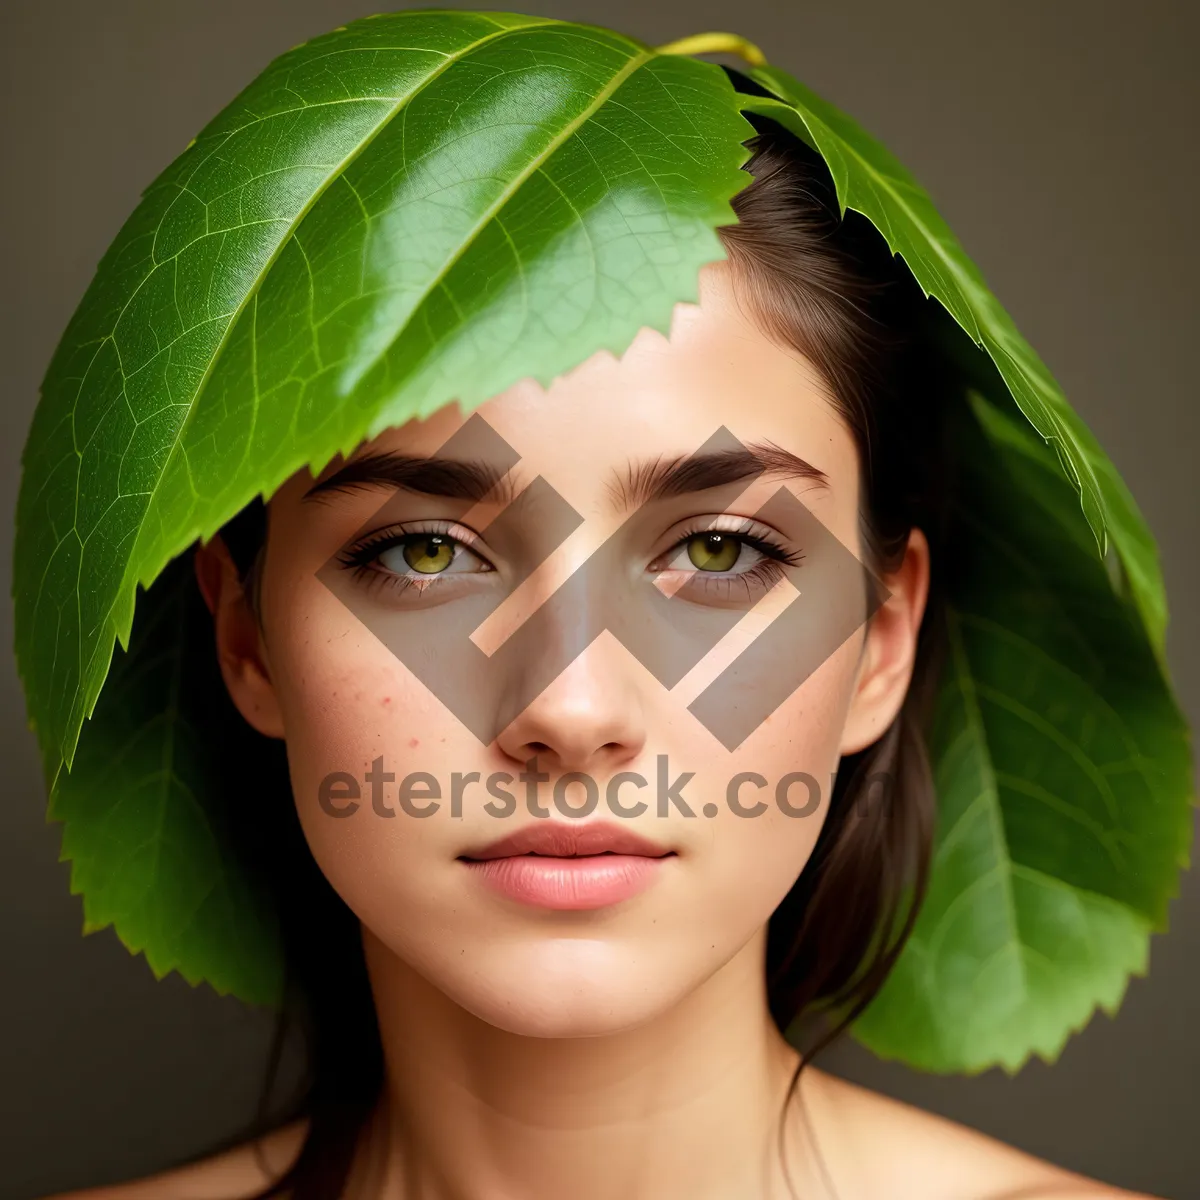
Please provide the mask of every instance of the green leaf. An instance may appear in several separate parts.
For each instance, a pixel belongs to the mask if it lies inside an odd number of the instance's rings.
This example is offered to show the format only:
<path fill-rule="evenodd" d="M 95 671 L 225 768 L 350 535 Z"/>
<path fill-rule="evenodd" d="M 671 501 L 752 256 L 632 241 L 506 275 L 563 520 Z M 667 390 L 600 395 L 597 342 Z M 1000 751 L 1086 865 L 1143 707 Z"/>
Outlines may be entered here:
<path fill-rule="evenodd" d="M 991 358 L 1017 404 L 1036 430 L 1054 446 L 1067 477 L 1072 481 L 1101 555 L 1106 554 L 1109 531 L 1120 556 L 1132 594 L 1161 662 L 1165 651 L 1166 603 L 1156 545 L 1122 479 L 1079 416 L 1075 413 L 1040 358 L 1019 332 L 933 205 L 928 195 L 889 151 L 853 121 L 785 72 L 773 67 L 755 67 L 746 73 L 777 98 L 757 97 L 746 102 L 745 110 L 776 120 L 820 152 L 830 169 L 843 213 L 848 207 L 862 213 L 879 229 L 893 252 L 901 255 L 926 295 L 940 300 L 958 324 Z"/>
<path fill-rule="evenodd" d="M 666 330 L 674 303 L 696 297 L 699 266 L 724 256 L 713 228 L 732 219 L 729 199 L 743 184 L 745 123 L 725 74 L 711 65 L 663 55 L 606 31 L 500 14 L 413 12 L 362 21 L 283 55 L 218 117 L 150 188 L 103 261 L 51 364 L 25 455 L 16 561 L 20 664 L 48 759 L 70 761 L 77 730 L 97 697 L 115 635 L 127 641 L 137 583 L 148 585 L 171 557 L 305 465 L 318 467 L 377 431 L 456 399 L 469 408 L 525 375 L 548 381 L 602 347 L 621 351 L 644 324 Z"/>
<path fill-rule="evenodd" d="M 219 993 L 233 992 L 251 1003 L 272 1004 L 280 998 L 283 979 L 281 947 L 272 904 L 249 853 L 257 828 L 271 825 L 264 780 L 251 772 L 265 757 L 277 772 L 275 786 L 286 779 L 286 761 L 256 744 L 223 690 L 212 639 L 188 635 L 208 622 L 188 555 L 173 561 L 156 585 L 153 604 L 140 605 L 129 652 L 116 654 L 97 715 L 96 736 L 83 736 L 71 771 L 61 771 L 52 792 L 49 817 L 64 823 L 60 860 L 72 860 L 71 892 L 83 896 L 85 933 L 114 925 L 129 950 L 143 953 L 158 978 L 177 968 L 192 985 L 204 979 Z M 259 841 L 278 840 L 278 826 Z"/>
<path fill-rule="evenodd" d="M 930 748 L 938 795 L 937 849 L 928 893 L 916 930 L 881 994 L 855 1026 L 856 1036 L 876 1052 L 931 1071 L 977 1071 L 996 1064 L 1015 1071 L 1033 1052 L 1051 1060 L 1099 1006 L 1115 1011 L 1131 973 L 1145 972 L 1150 931 L 1161 930 L 1191 843 L 1193 786 L 1187 729 L 1172 695 L 1165 664 L 1166 601 L 1155 542 L 1115 468 L 983 280 L 921 187 L 887 150 L 844 115 L 786 73 L 764 65 L 746 73 L 773 96 L 751 98 L 744 109 L 781 123 L 819 152 L 829 166 L 841 207 L 864 214 L 955 324 L 931 316 L 928 334 L 975 392 L 970 407 L 981 427 L 962 422 L 956 456 L 963 478 L 956 506 L 947 631 L 950 648 Z M 1117 556 L 1112 576 L 1106 568 L 1109 530 Z"/>
<path fill-rule="evenodd" d="M 237 97 L 154 183 L 107 252 L 50 365 L 23 459 L 14 570 L 18 666 L 58 812 L 73 820 L 88 789 L 94 810 L 123 805 L 144 769 L 106 761 L 99 745 L 67 779 L 82 724 L 97 744 L 129 734 L 115 701 L 96 708 L 116 641 L 128 647 L 137 585 L 149 586 L 173 557 L 306 465 L 316 470 L 382 429 L 457 400 L 467 409 L 528 375 L 546 383 L 602 348 L 622 352 L 642 326 L 667 331 L 675 303 L 697 299 L 699 267 L 725 256 L 715 228 L 733 220 L 730 198 L 746 183 L 744 139 L 752 132 L 726 74 L 714 65 L 667 55 L 606 30 L 509 14 L 416 11 L 362 20 L 286 53 Z M 123 858 L 120 894 L 105 885 L 108 844 L 73 832 L 67 841 L 79 881 L 89 881 L 89 924 L 109 922 L 160 970 L 176 964 L 186 976 L 235 978 L 220 949 L 223 904 L 198 911 L 186 937 L 153 933 L 157 852 Z M 170 787 L 167 826 L 186 820 L 186 790 Z"/>
<path fill-rule="evenodd" d="M 1135 606 L 1114 591 L 1053 452 L 1037 438 L 1010 401 L 1006 412 L 974 392 L 956 444 L 961 471 L 946 623 L 950 650 L 930 741 L 939 801 L 937 844 L 930 888 L 912 937 L 881 993 L 854 1029 L 873 1052 L 934 1071 L 976 1071 L 998 1064 L 1015 1072 L 1032 1052 L 1052 1061 L 1098 1006 L 1115 1012 L 1131 973 L 1145 973 L 1150 932 L 1165 929 L 1167 908 L 1187 859 L 1191 832 L 1191 757 L 1187 729 L 1164 681 Z"/>

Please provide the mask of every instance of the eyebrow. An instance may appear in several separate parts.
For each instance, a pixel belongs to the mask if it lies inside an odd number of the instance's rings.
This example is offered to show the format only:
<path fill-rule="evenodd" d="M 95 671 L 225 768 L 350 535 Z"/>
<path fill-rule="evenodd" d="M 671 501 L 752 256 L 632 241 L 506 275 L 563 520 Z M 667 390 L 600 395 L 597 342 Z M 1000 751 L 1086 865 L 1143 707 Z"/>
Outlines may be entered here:
<path fill-rule="evenodd" d="M 760 442 L 729 449 L 668 458 L 659 458 L 632 465 L 617 478 L 611 490 L 619 506 L 627 510 L 660 500 L 730 484 L 761 474 L 780 477 L 805 479 L 825 488 L 830 487 L 826 474 L 804 459 L 770 442 Z"/>
<path fill-rule="evenodd" d="M 761 474 L 809 480 L 825 488 L 829 486 L 826 474 L 802 458 L 768 441 L 723 450 L 653 459 L 629 464 L 615 479 L 609 490 L 619 508 L 628 510 L 666 499 L 735 483 Z M 382 452 L 355 457 L 328 478 L 310 486 L 303 499 L 379 486 L 399 488 L 427 495 L 478 503 L 487 499 L 504 506 L 513 503 L 518 491 L 514 473 L 482 460 L 466 460 Z"/>
<path fill-rule="evenodd" d="M 304 500 L 339 492 L 348 493 L 375 486 L 393 487 L 424 494 L 476 503 L 489 499 L 506 506 L 514 499 L 516 491 L 512 474 L 497 466 L 481 460 L 464 460 L 427 456 L 416 456 L 390 452 L 364 454 L 352 459 L 330 477 L 315 484 L 305 493 Z"/>

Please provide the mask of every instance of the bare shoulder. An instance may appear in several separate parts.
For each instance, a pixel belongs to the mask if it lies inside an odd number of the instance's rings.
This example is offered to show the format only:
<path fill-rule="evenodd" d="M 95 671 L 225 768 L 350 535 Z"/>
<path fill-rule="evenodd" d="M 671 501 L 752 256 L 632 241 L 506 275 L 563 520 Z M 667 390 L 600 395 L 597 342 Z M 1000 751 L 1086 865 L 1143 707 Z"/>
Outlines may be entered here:
<path fill-rule="evenodd" d="M 45 1200 L 244 1200 L 273 1183 L 292 1163 L 299 1153 L 308 1124 L 305 1118 L 282 1127 L 259 1139 L 195 1162 L 141 1179 L 125 1183 L 58 1194 Z"/>
<path fill-rule="evenodd" d="M 1154 1198 L 1105 1185 L 1042 1160 L 975 1130 L 814 1069 L 805 1072 L 802 1091 L 816 1141 L 841 1200 L 1011 1200 L 1150 1200 Z"/>

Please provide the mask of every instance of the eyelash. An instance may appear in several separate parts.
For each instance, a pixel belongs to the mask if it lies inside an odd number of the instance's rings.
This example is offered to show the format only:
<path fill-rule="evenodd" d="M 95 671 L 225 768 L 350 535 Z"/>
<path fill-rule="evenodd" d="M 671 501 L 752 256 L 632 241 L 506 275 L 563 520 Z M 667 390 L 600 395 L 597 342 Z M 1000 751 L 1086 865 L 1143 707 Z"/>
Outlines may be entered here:
<path fill-rule="evenodd" d="M 466 540 L 451 533 L 449 525 L 433 523 L 428 527 L 419 529 L 393 527 L 377 531 L 343 551 L 337 560 L 358 579 L 371 586 L 384 586 L 403 591 L 414 587 L 420 593 L 437 584 L 447 572 L 430 573 L 426 578 L 394 572 L 376 565 L 381 555 L 413 538 L 440 535 L 452 543 L 456 550 L 463 549 L 484 563 L 484 569 L 476 573 L 488 573 L 496 569 Z M 729 529 L 697 524 L 683 531 L 669 549 L 653 561 L 667 561 L 683 550 L 692 538 L 714 532 L 730 537 L 762 554 L 762 559 L 747 570 L 733 574 L 695 570 L 691 572 L 693 580 L 703 580 L 702 587 L 709 590 L 721 585 L 743 585 L 749 594 L 757 587 L 766 591 L 782 578 L 787 568 L 799 566 L 804 556 L 746 528 Z"/>
<path fill-rule="evenodd" d="M 749 599 L 756 590 L 767 591 L 783 578 L 788 568 L 800 566 L 804 557 L 803 553 L 791 550 L 773 541 L 765 535 L 750 532 L 748 525 L 737 529 L 701 524 L 686 529 L 666 552 L 655 561 L 667 561 L 684 549 L 692 538 L 713 532 L 737 539 L 740 544 L 756 550 L 764 557 L 747 570 L 733 574 L 703 571 L 698 568 L 691 572 L 692 579 L 687 586 L 700 586 L 710 592 L 724 585 L 727 594 L 733 586 L 744 586 Z"/>
<path fill-rule="evenodd" d="M 451 526 L 446 523 L 431 522 L 427 527 L 416 529 L 395 526 L 377 531 L 343 551 L 338 557 L 339 563 L 357 579 L 372 587 L 387 587 L 401 592 L 411 588 L 420 593 L 435 585 L 447 572 L 432 573 L 423 578 L 416 574 L 401 574 L 375 565 L 382 554 L 412 539 L 437 535 L 446 538 L 456 550 L 465 550 L 484 563 L 484 570 L 475 573 L 488 573 L 496 569 L 465 539 L 450 532 Z"/>

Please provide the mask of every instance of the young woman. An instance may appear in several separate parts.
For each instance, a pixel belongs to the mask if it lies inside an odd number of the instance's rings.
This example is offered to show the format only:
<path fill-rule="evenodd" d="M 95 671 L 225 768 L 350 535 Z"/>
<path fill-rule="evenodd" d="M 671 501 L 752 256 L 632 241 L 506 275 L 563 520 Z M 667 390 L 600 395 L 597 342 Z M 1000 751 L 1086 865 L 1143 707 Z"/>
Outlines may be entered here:
<path fill-rule="evenodd" d="M 259 736 L 284 742 L 292 794 L 273 819 L 291 860 L 277 869 L 293 969 L 311 1035 L 312 1085 L 280 1127 L 202 1162 L 131 1184 L 75 1194 L 93 1200 L 239 1200 L 253 1196 L 390 1200 L 785 1200 L 1090 1200 L 1127 1195 L 821 1072 L 782 1035 L 795 1018 L 824 1007 L 847 1020 L 876 993 L 902 942 L 929 862 L 934 794 L 922 743 L 925 687 L 938 660 L 939 535 L 946 505 L 938 372 L 910 339 L 911 285 L 866 225 L 840 220 L 825 164 L 797 139 L 764 122 L 724 241 L 730 258 L 703 269 L 699 304 L 678 306 L 669 337 L 645 329 L 620 357 L 602 351 L 547 387 L 520 382 L 467 417 L 454 405 L 385 432 L 314 476 L 303 471 L 195 552 L 196 579 L 212 617 L 220 669 L 231 700 Z M 751 659 L 704 722 L 690 706 L 799 596 L 808 602 L 790 645 L 808 673 L 777 705 L 753 706 L 778 683 L 778 658 Z M 885 803 L 869 804 L 869 780 L 891 782 Z M 742 738 L 721 735 L 746 710 L 754 713 Z"/>

